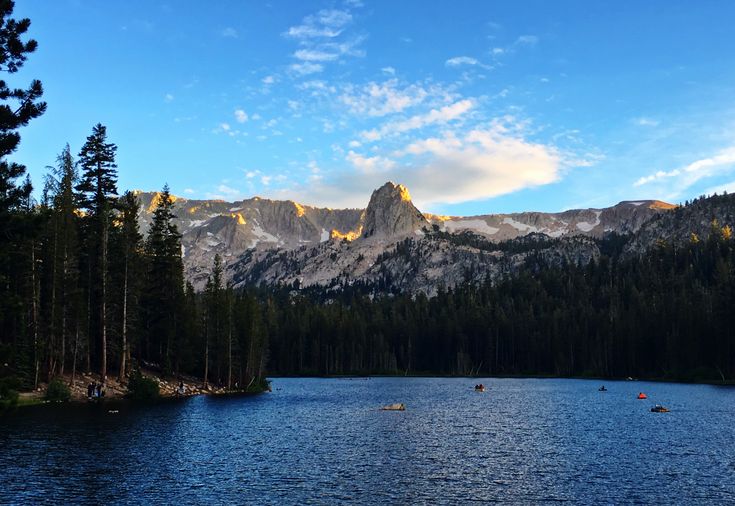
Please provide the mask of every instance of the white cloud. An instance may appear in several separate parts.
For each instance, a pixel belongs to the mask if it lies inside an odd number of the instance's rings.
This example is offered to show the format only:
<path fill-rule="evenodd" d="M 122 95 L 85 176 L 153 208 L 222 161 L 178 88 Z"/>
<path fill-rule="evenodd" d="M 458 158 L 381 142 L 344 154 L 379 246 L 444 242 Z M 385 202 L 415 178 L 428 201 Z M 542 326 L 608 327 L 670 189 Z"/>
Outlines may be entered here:
<path fill-rule="evenodd" d="M 261 178 L 260 179 L 262 184 L 268 186 L 270 183 L 272 179 L 272 176 L 261 176 Z"/>
<path fill-rule="evenodd" d="M 349 11 L 338 9 L 322 9 L 316 13 L 305 17 L 300 25 L 290 27 L 283 35 L 289 38 L 297 40 L 300 47 L 291 55 L 301 63 L 292 64 L 289 68 L 292 77 L 299 77 L 324 70 L 323 63 L 339 61 L 343 56 L 364 56 L 365 52 L 356 48 L 365 38 L 360 36 L 340 41 L 338 38 L 352 21 L 352 16 Z"/>
<path fill-rule="evenodd" d="M 635 181 L 634 186 L 639 186 L 653 182 L 670 179 L 674 181 L 680 190 L 688 188 L 700 180 L 720 173 L 729 171 L 735 164 L 735 146 L 722 150 L 713 156 L 695 161 L 684 167 L 671 170 L 672 171 L 658 171 L 650 175 L 642 177 Z"/>
<path fill-rule="evenodd" d="M 366 157 L 356 153 L 350 149 L 345 159 L 350 162 L 355 168 L 361 172 L 366 173 L 385 172 L 395 167 L 395 161 L 380 156 Z"/>
<path fill-rule="evenodd" d="M 731 181 L 731 182 L 720 185 L 706 189 L 703 193 L 706 195 L 711 195 L 716 193 L 718 194 L 722 194 L 726 192 L 729 194 L 735 193 L 735 181 Z"/>
<path fill-rule="evenodd" d="M 237 109 L 234 113 L 237 122 L 241 123 L 245 123 L 248 119 L 248 115 L 245 111 L 241 109 Z"/>
<path fill-rule="evenodd" d="M 315 14 L 305 17 L 300 25 L 290 27 L 284 34 L 285 36 L 296 39 L 331 38 L 336 37 L 341 34 L 345 26 L 349 24 L 352 20 L 352 16 L 349 12 L 335 9 L 324 9 Z"/>
<path fill-rule="evenodd" d="M 231 27 L 227 27 L 222 30 L 221 35 L 222 37 L 229 38 L 237 38 L 238 34 L 237 30 Z"/>
<path fill-rule="evenodd" d="M 183 190 L 184 193 L 188 195 L 194 194 L 195 192 L 194 190 L 190 188 L 187 188 Z"/>
<path fill-rule="evenodd" d="M 456 203 L 484 199 L 554 182 L 561 177 L 562 156 L 554 147 L 529 142 L 521 137 L 509 134 L 509 129 L 500 124 L 494 124 L 490 128 L 473 130 L 461 138 L 449 133 L 442 138 L 430 138 L 412 143 L 405 149 L 405 153 L 427 158 L 418 171 L 411 171 L 405 179 L 419 201 L 426 203 Z"/>
<path fill-rule="evenodd" d="M 651 118 L 645 117 L 638 117 L 640 118 L 636 118 L 632 121 L 637 125 L 642 126 L 655 127 L 659 125 L 660 123 L 659 121 Z"/>
<path fill-rule="evenodd" d="M 221 130 L 228 131 L 232 128 L 231 127 L 228 123 L 224 122 L 226 123 L 221 123 L 220 126 Z"/>
<path fill-rule="evenodd" d="M 343 94 L 339 97 L 340 101 L 346 105 L 353 114 L 373 116 L 382 116 L 400 112 L 421 103 L 429 96 L 429 92 L 421 86 L 414 84 L 408 86 L 400 87 L 397 79 L 391 79 L 382 83 L 371 82 L 364 86 L 358 87 L 351 85 L 346 86 Z"/>
<path fill-rule="evenodd" d="M 298 75 L 302 76 L 320 72 L 322 72 L 324 68 L 323 65 L 307 62 L 302 63 L 293 64 L 289 67 L 292 72 Z"/>
<path fill-rule="evenodd" d="M 231 187 L 225 184 L 221 184 L 216 188 L 216 192 L 207 193 L 206 197 L 209 199 L 230 200 L 237 200 L 241 199 L 242 193 L 240 190 Z"/>
<path fill-rule="evenodd" d="M 319 62 L 336 60 L 340 56 L 337 54 L 318 50 L 310 49 L 302 49 L 297 51 L 292 55 L 296 58 L 305 61 L 319 61 Z"/>
<path fill-rule="evenodd" d="M 164 96 L 164 101 L 167 103 L 169 103 L 173 101 L 174 100 L 174 96 L 172 94 L 168 93 Z"/>
<path fill-rule="evenodd" d="M 451 204 L 485 199 L 555 182 L 561 178 L 565 165 L 564 156 L 555 147 L 527 141 L 514 126 L 496 122 L 487 127 L 474 129 L 463 135 L 448 133 L 443 136 L 416 140 L 391 157 L 360 155 L 351 150 L 346 157 L 354 169 L 317 181 L 306 181 L 302 187 L 288 189 L 292 196 L 310 195 L 310 203 L 318 205 L 364 207 L 372 190 L 389 180 L 405 184 L 411 192 L 419 209 L 430 212 L 432 204 L 447 203 Z"/>
<path fill-rule="evenodd" d="M 261 81 L 262 83 L 266 85 L 270 85 L 275 83 L 275 77 L 272 75 L 267 75 L 269 76 L 265 76 Z"/>
<path fill-rule="evenodd" d="M 518 38 L 515 43 L 517 45 L 525 45 L 532 46 L 537 44 L 539 39 L 537 36 L 533 35 L 523 35 L 519 37 Z"/>
<path fill-rule="evenodd" d="M 450 66 L 472 65 L 476 65 L 480 62 L 476 58 L 465 56 L 458 57 L 454 57 L 446 60 L 445 65 Z"/>
<path fill-rule="evenodd" d="M 395 121 L 386 123 L 377 129 L 361 132 L 361 136 L 365 142 L 373 142 L 381 139 L 387 136 L 394 135 L 436 124 L 443 124 L 459 118 L 473 108 L 475 104 L 472 99 L 465 99 L 443 107 L 431 110 L 427 113 L 414 116 L 405 120 Z"/>
<path fill-rule="evenodd" d="M 381 68 L 381 71 L 385 74 L 391 75 L 395 75 L 395 71 L 396 72 L 394 68 L 390 66 L 385 67 Z"/>

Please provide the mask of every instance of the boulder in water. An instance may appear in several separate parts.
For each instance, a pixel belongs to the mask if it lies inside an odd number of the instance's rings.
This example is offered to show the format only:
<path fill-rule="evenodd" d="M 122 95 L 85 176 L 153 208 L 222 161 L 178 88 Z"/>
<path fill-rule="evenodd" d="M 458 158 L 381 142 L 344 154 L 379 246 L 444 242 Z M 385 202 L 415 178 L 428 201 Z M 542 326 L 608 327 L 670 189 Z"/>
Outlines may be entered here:
<path fill-rule="evenodd" d="M 388 411 L 405 411 L 406 408 L 404 403 L 395 403 L 382 407 L 381 410 Z"/>

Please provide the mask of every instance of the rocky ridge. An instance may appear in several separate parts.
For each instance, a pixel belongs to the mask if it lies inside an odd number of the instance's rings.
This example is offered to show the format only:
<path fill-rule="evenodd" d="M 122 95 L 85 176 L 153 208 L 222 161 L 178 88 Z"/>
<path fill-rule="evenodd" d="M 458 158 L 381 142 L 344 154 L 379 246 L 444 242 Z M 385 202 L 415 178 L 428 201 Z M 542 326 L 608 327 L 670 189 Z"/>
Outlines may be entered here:
<path fill-rule="evenodd" d="M 366 209 L 335 209 L 307 206 L 291 201 L 277 201 L 256 197 L 233 203 L 217 200 L 193 200 L 175 197 L 174 210 L 182 237 L 182 250 L 186 276 L 198 290 L 204 286 L 216 253 L 223 258 L 228 278 L 237 285 L 266 284 L 337 287 L 357 283 L 370 283 L 388 288 L 433 293 L 441 286 L 449 287 L 464 281 L 498 276 L 510 270 L 531 253 L 561 262 L 585 262 L 599 255 L 594 242 L 584 238 L 600 238 L 606 233 L 635 233 L 655 217 L 676 207 L 659 201 L 638 201 L 622 202 L 610 208 L 570 210 L 559 213 L 530 212 L 462 217 L 425 214 L 416 208 L 405 186 L 389 182 L 374 191 Z M 142 205 L 139 219 L 142 231 L 146 231 L 160 194 L 137 192 Z M 531 238 L 527 250 L 510 254 L 498 245 L 520 239 Z"/>

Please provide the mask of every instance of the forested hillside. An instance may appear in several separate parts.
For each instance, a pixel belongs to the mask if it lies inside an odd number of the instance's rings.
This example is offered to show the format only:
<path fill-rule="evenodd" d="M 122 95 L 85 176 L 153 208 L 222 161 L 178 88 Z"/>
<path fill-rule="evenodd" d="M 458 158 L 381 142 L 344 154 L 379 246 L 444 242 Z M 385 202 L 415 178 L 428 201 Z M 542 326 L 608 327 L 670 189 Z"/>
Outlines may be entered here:
<path fill-rule="evenodd" d="M 732 380 L 735 373 L 735 258 L 731 228 L 714 222 L 705 238 L 694 234 L 685 242 L 659 240 L 650 250 L 632 257 L 623 251 L 633 238 L 613 235 L 599 241 L 600 259 L 585 265 L 551 265 L 540 255 L 530 255 L 519 273 L 496 283 L 467 284 L 432 297 L 403 295 L 372 297 L 363 295 L 369 286 L 347 288 L 339 294 L 309 290 L 306 295 L 284 294 L 277 301 L 277 326 L 271 329 L 271 372 L 286 374 L 364 374 L 376 372 L 394 374 L 514 374 L 617 377 L 651 377 L 708 380 Z M 734 201 L 730 195 L 696 202 L 697 210 L 709 202 Z"/>

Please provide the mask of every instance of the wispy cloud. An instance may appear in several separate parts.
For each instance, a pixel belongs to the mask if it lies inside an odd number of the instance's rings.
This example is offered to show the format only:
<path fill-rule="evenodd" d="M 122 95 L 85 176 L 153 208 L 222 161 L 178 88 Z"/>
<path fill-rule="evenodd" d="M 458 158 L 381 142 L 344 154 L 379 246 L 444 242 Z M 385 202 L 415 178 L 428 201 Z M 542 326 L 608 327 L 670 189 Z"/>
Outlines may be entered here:
<path fill-rule="evenodd" d="M 301 47 L 291 55 L 301 63 L 291 64 L 289 68 L 292 76 L 298 77 L 323 71 L 325 63 L 340 61 L 341 57 L 350 56 L 363 57 L 365 52 L 358 47 L 365 38 L 361 36 L 353 37 L 348 40 L 339 40 L 340 37 L 353 20 L 353 16 L 348 9 L 322 9 L 316 13 L 305 17 L 300 25 L 291 26 L 283 35 L 287 38 L 297 41 Z"/>
<path fill-rule="evenodd" d="M 400 112 L 421 103 L 429 95 L 429 91 L 417 84 L 401 86 L 397 79 L 391 79 L 382 83 L 371 82 L 363 86 L 347 85 L 339 98 L 342 103 L 346 105 L 353 114 L 377 117 Z"/>
<path fill-rule="evenodd" d="M 324 65 L 317 63 L 306 62 L 302 63 L 298 63 L 290 65 L 289 70 L 294 74 L 299 76 L 303 76 L 307 75 L 322 72 L 324 69 Z"/>
<path fill-rule="evenodd" d="M 347 10 L 329 9 L 323 9 L 315 14 L 307 16 L 303 19 L 302 24 L 290 27 L 284 34 L 285 36 L 299 40 L 318 38 L 331 38 L 339 36 L 347 25 L 352 21 L 352 16 Z"/>
<path fill-rule="evenodd" d="M 345 159 L 352 164 L 358 171 L 365 173 L 387 172 L 396 166 L 394 161 L 380 156 L 368 157 L 358 154 L 351 150 L 350 150 Z"/>
<path fill-rule="evenodd" d="M 238 38 L 238 33 L 236 29 L 231 27 L 225 27 L 221 32 L 221 36 L 227 38 Z"/>
<path fill-rule="evenodd" d="M 323 51 L 311 49 L 303 49 L 296 51 L 293 55 L 295 58 L 306 61 L 317 61 L 319 62 L 336 60 L 340 55 L 334 53 L 330 53 Z"/>
<path fill-rule="evenodd" d="M 422 128 L 430 125 L 443 124 L 458 119 L 469 111 L 474 107 L 475 103 L 472 99 L 464 99 L 443 107 L 432 109 L 428 113 L 413 116 L 407 119 L 403 120 L 387 122 L 379 128 L 361 132 L 362 139 L 367 142 L 372 142 L 380 140 L 385 137 L 402 133 Z"/>
<path fill-rule="evenodd" d="M 208 199 L 229 200 L 229 201 L 240 200 L 243 198 L 243 192 L 224 183 L 218 185 L 215 192 L 209 192 L 205 195 Z"/>
<path fill-rule="evenodd" d="M 170 93 L 166 93 L 164 97 L 164 102 L 169 103 L 173 101 L 175 96 Z"/>
<path fill-rule="evenodd" d="M 521 45 L 532 46 L 537 44 L 539 40 L 539 37 L 534 35 L 521 35 L 515 40 L 515 45 Z"/>
<path fill-rule="evenodd" d="M 234 113 L 235 118 L 237 122 L 241 123 L 245 123 L 248 119 L 248 115 L 245 111 L 241 109 L 237 109 Z"/>
<path fill-rule="evenodd" d="M 492 67 L 488 65 L 484 64 L 477 59 L 473 57 L 465 56 L 457 56 L 449 59 L 445 61 L 445 66 L 450 67 L 475 66 L 481 67 L 487 69 L 491 69 Z"/>
<path fill-rule="evenodd" d="M 661 123 L 657 120 L 652 118 L 646 117 L 638 117 L 633 120 L 634 124 L 639 125 L 637 126 L 651 127 L 655 127 L 659 125 Z"/>
<path fill-rule="evenodd" d="M 674 180 L 678 191 L 688 188 L 703 179 L 718 174 L 725 172 L 729 172 L 735 165 L 735 145 L 722 150 L 713 156 L 695 161 L 683 167 L 667 171 L 658 171 L 649 175 L 640 178 L 632 185 L 636 187 L 655 182 L 659 182 L 665 180 Z"/>

